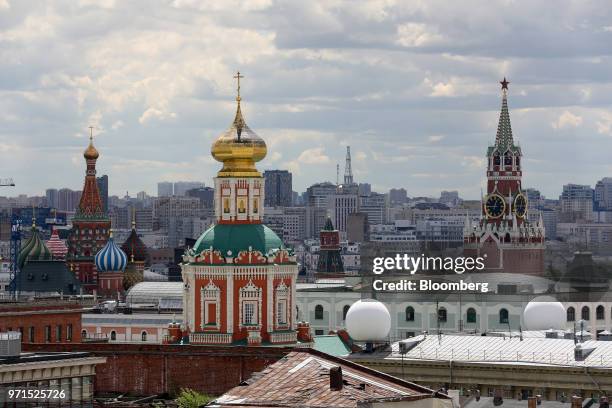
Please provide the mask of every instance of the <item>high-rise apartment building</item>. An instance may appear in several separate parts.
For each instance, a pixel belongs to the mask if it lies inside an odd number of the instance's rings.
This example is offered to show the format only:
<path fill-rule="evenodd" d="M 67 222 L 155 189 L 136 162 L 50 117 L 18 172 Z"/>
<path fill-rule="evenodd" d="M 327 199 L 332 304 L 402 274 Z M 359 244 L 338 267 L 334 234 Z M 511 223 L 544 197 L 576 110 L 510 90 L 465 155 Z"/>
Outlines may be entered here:
<path fill-rule="evenodd" d="M 104 212 L 108 212 L 108 196 L 109 198 L 108 189 L 108 177 L 107 175 L 103 175 L 99 177 L 96 177 L 96 181 L 98 186 L 99 194 L 100 192 L 100 197 L 102 201 L 103 207 Z"/>
<path fill-rule="evenodd" d="M 597 182 L 594 190 L 594 194 L 595 208 L 599 211 L 612 211 L 612 177 L 606 177 Z"/>
<path fill-rule="evenodd" d="M 187 191 L 194 189 L 203 188 L 204 184 L 203 182 L 191 181 L 179 181 L 174 183 L 173 190 L 173 194 L 176 196 L 186 196 Z"/>
<path fill-rule="evenodd" d="M 587 185 L 568 184 L 563 186 L 563 190 L 560 196 L 560 209 L 559 220 L 560 222 L 569 223 L 578 221 L 589 222 L 593 220 L 593 206 L 594 192 L 592 188 Z"/>
<path fill-rule="evenodd" d="M 404 204 L 407 200 L 407 192 L 404 188 L 401 188 L 397 189 L 391 189 L 389 192 L 389 200 L 391 205 L 399 205 Z"/>
<path fill-rule="evenodd" d="M 292 205 L 292 174 L 286 170 L 268 170 L 264 172 L 265 184 L 265 198 L 264 202 L 266 207 L 288 207 Z"/>

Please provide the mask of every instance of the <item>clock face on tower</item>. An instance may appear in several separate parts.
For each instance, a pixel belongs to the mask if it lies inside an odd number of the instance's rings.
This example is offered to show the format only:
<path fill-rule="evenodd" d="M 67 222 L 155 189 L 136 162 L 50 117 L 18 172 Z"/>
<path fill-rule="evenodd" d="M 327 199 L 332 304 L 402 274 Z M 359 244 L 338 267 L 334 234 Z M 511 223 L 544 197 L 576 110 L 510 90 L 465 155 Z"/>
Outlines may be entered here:
<path fill-rule="evenodd" d="M 487 216 L 491 218 L 500 218 L 504 213 L 506 208 L 506 204 L 504 198 L 497 194 L 492 194 L 487 197 L 485 204 L 485 211 Z"/>
<path fill-rule="evenodd" d="M 523 218 L 525 216 L 527 208 L 527 199 L 524 195 L 520 194 L 518 194 L 515 199 L 514 202 L 514 211 L 517 217 Z"/>

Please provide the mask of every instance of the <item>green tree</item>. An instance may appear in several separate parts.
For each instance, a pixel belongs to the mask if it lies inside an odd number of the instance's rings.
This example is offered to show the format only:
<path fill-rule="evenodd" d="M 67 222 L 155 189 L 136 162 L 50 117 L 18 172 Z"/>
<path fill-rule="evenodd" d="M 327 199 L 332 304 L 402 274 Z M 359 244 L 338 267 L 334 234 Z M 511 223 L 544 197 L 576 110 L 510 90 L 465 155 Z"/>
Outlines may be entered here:
<path fill-rule="evenodd" d="M 179 408 L 198 408 L 208 403 L 214 399 L 210 396 L 206 395 L 189 388 L 182 388 L 180 394 L 176 400 Z"/>

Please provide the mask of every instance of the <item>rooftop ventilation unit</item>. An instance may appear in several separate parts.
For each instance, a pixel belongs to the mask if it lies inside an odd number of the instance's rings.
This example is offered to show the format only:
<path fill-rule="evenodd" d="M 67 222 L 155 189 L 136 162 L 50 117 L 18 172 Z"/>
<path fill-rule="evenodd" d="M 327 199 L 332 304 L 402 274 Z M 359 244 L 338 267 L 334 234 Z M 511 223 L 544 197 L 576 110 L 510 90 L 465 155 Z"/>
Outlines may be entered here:
<path fill-rule="evenodd" d="M 18 357 L 21 353 L 21 332 L 10 331 L 12 332 L 4 332 L 0 333 L 0 357 Z"/>

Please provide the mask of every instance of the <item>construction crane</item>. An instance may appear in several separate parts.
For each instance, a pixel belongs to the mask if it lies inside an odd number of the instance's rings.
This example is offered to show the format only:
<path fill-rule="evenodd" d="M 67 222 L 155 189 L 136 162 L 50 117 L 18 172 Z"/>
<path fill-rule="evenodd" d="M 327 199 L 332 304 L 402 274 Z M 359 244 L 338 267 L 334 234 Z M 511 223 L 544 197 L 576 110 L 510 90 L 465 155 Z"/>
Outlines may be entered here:
<path fill-rule="evenodd" d="M 21 245 L 21 220 L 17 215 L 13 215 L 11 222 L 11 238 L 10 255 L 11 259 L 10 276 L 10 290 L 15 297 L 18 290 L 17 286 L 18 262 L 17 262 Z M 15 184 L 12 178 L 0 178 L 0 187 L 14 187 Z"/>

